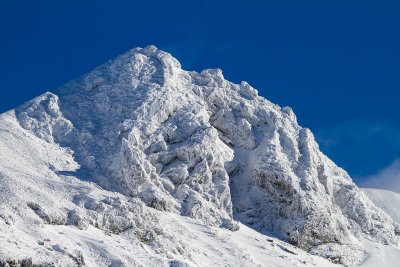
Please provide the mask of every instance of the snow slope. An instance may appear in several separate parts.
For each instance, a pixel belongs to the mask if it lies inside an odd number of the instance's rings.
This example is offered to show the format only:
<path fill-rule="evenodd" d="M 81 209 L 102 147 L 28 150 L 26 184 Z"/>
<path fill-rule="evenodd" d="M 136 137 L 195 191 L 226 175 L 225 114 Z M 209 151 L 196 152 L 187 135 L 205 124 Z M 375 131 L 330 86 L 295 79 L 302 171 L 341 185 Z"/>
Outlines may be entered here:
<path fill-rule="evenodd" d="M 372 200 L 375 205 L 383 210 L 394 220 L 400 223 L 400 194 L 391 191 L 379 189 L 366 188 L 362 188 L 362 191 Z M 384 266 L 391 267 L 391 266 L 395 267 L 399 265 L 400 259 L 400 249 L 395 247 L 389 246 L 382 247 L 372 243 L 370 243 L 368 249 L 370 252 L 368 257 L 363 264 L 363 266 L 367 267 Z"/>
<path fill-rule="evenodd" d="M 371 258 L 371 241 L 375 248 L 394 248 L 398 245 L 400 230 L 398 223 L 370 201 L 355 185 L 347 174 L 321 153 L 310 131 L 298 125 L 293 111 L 289 107 L 282 108 L 259 96 L 256 90 L 244 81 L 238 85 L 225 80 L 220 70 L 205 70 L 199 73 L 182 70 L 178 61 L 169 54 L 151 46 L 133 49 L 76 80 L 0 116 L 0 201 L 1 244 L 0 257 L 9 261 L 31 259 L 34 263 L 63 265 L 118 266 L 179 266 L 194 265 L 247 266 L 330 265 L 326 261 L 295 248 L 287 243 L 336 263 L 355 265 Z M 277 236 L 281 241 L 266 236 Z"/>
<path fill-rule="evenodd" d="M 379 189 L 366 188 L 362 188 L 363 192 L 373 201 L 375 205 L 385 211 L 391 218 L 399 223 L 400 223 L 400 194 L 391 191 Z"/>
<path fill-rule="evenodd" d="M 104 190 L 92 182 L 83 181 L 71 175 L 79 167 L 72 157 L 71 151 L 53 143 L 47 143 L 21 127 L 15 117 L 14 111 L 1 115 L 0 124 L 0 152 L 2 156 L 0 168 L 0 199 L 0 266 L 7 266 L 4 262 L 32 262 L 38 266 L 203 266 L 334 266 L 325 260 L 309 254 L 280 240 L 263 235 L 243 225 L 235 232 L 222 228 L 208 226 L 194 219 L 160 211 L 144 206 L 138 199 L 125 196 L 119 193 Z M 53 169 L 60 169 L 64 172 L 54 173 Z"/>

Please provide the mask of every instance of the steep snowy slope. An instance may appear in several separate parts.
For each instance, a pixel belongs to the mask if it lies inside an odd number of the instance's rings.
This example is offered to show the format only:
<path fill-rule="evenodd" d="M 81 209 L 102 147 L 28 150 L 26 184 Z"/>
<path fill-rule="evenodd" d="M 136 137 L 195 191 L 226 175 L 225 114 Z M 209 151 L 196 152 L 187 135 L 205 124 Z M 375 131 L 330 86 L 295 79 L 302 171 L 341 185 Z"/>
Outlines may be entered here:
<path fill-rule="evenodd" d="M 375 205 L 383 210 L 394 220 L 399 223 L 400 223 L 400 194 L 391 191 L 379 189 L 366 188 L 362 188 L 362 191 L 372 200 Z"/>
<path fill-rule="evenodd" d="M 284 242 L 263 235 L 243 225 L 240 230 L 234 232 L 222 228 L 210 227 L 190 218 L 159 211 L 147 207 L 138 199 L 125 196 L 119 193 L 107 191 L 88 181 L 83 181 L 72 175 L 79 167 L 72 157 L 71 150 L 63 148 L 56 144 L 44 141 L 21 127 L 12 112 L 0 116 L 0 266 L 27 266 L 31 263 L 37 266 L 200 266 L 334 266 L 327 261 L 311 255 Z"/>
<path fill-rule="evenodd" d="M 69 230 L 71 236 L 81 236 L 86 240 L 94 231 L 99 235 L 83 250 L 70 243 L 66 248 L 59 246 L 49 248 L 37 245 L 44 258 L 58 260 L 67 255 L 76 263 L 82 258 L 98 263 L 116 264 L 124 259 L 131 263 L 128 252 L 135 251 L 137 262 L 146 265 L 168 264 L 168 259 L 200 265 L 203 261 L 195 251 L 210 255 L 208 263 L 249 266 L 258 263 L 269 265 L 270 258 L 262 258 L 268 262 L 257 261 L 258 253 L 248 256 L 241 252 L 246 244 L 227 239 L 232 245 L 221 246 L 219 238 L 199 238 L 200 242 L 191 242 L 191 233 L 213 231 L 224 236 L 235 236 L 213 226 L 237 231 L 240 222 L 260 232 L 270 234 L 312 253 L 346 265 L 353 265 L 363 261 L 368 251 L 365 239 L 378 244 L 398 245 L 400 230 L 399 225 L 383 211 L 375 206 L 353 183 L 348 175 L 320 152 L 311 132 L 297 124 L 295 115 L 289 107 L 282 108 L 257 95 L 257 91 L 245 82 L 239 85 L 226 81 L 219 70 L 205 70 L 200 73 L 183 71 L 178 61 L 168 54 L 151 46 L 134 49 L 51 93 L 47 93 L 2 116 L 0 120 L 3 130 L 0 171 L 2 196 L 1 217 L 8 226 L 4 236 L 11 230 L 19 241 L 22 232 L 27 236 L 45 236 L 47 232 L 39 233 L 38 229 L 54 229 L 56 225 Z M 109 242 L 123 242 L 125 249 L 95 244 L 104 233 L 109 234 Z M 228 252 L 215 256 L 205 250 L 209 247 L 226 247 Z M 0 256 L 16 255 L 13 249 L 0 248 Z M 304 264 L 312 263 L 313 257 L 297 252 L 300 258 L 308 257 Z M 196 229 L 194 221 L 174 214 L 192 217 L 199 225 Z M 23 243 L 18 245 L 22 250 L 31 245 Z M 179 234 L 179 228 L 189 229 Z M 254 246 L 266 246 L 256 241 Z M 168 222 L 177 226 L 167 228 Z M 228 262 L 217 262 L 221 257 Z M 242 225 L 242 232 L 249 233 Z M 267 245 L 265 251 L 273 251 Z"/>
<path fill-rule="evenodd" d="M 362 188 L 362 191 L 372 200 L 375 205 L 383 210 L 394 220 L 400 223 L 400 194 L 393 192 L 385 190 L 368 188 Z M 369 244 L 370 255 L 363 264 L 363 266 L 368 267 L 382 266 L 389 267 L 391 266 L 395 267 L 399 265 L 400 259 L 400 249 L 392 247 L 384 247 L 383 249 L 375 244 Z"/>

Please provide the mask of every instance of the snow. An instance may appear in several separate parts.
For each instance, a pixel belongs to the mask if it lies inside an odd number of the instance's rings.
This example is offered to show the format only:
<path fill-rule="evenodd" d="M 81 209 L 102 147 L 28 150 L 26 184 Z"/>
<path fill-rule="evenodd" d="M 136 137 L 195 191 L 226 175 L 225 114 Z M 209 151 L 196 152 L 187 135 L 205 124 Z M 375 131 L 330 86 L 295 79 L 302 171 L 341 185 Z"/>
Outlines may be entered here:
<path fill-rule="evenodd" d="M 398 193 L 386 190 L 378 189 L 366 188 L 362 188 L 363 192 L 373 201 L 376 206 L 384 210 L 391 218 L 399 223 L 400 223 L 400 194 Z"/>
<path fill-rule="evenodd" d="M 369 252 L 368 256 L 365 260 L 360 266 L 365 267 L 374 267 L 379 266 L 392 267 L 396 267 L 399 265 L 400 257 L 400 251 L 399 247 L 387 246 L 378 245 L 370 242 L 368 242 L 366 246 Z"/>
<path fill-rule="evenodd" d="M 243 225 L 235 232 L 223 228 L 211 227 L 191 218 L 159 211 L 140 205 L 134 208 L 132 218 L 119 217 L 115 211 L 135 200 L 124 195 L 103 190 L 93 183 L 81 180 L 69 175 L 54 175 L 49 167 L 67 170 L 72 173 L 78 168 L 69 151 L 53 143 L 47 143 L 20 127 L 13 112 L 1 116 L 0 131 L 0 150 L 3 157 L 1 168 L 1 186 L 2 193 L 0 229 L 0 259 L 6 260 L 17 259 L 33 259 L 34 264 L 53 264 L 57 266 L 75 266 L 84 263 L 89 266 L 174 266 L 170 263 L 186 263 L 190 266 L 231 266 L 235 265 L 260 266 L 334 266 L 327 261 L 307 253 L 275 238 L 270 238 Z M 68 209 L 79 211 L 81 204 L 89 213 L 96 211 L 97 221 L 81 227 L 74 221 L 68 221 L 66 214 Z M 43 209 L 43 213 L 51 219 L 43 220 L 26 203 L 34 203 Z M 139 234 L 136 229 L 130 228 L 119 232 L 120 227 L 125 228 L 123 221 L 137 221 L 136 227 L 145 232 Z M 155 238 L 150 236 L 147 241 L 145 231 L 157 230 L 158 244 L 152 244 Z M 113 212 L 111 217 L 99 216 L 107 207 Z M 24 168 L 15 169 L 17 161 Z M 112 202 L 120 202 L 113 208 Z M 120 223 L 114 224 L 112 219 Z M 124 213 L 131 212 L 125 209 Z"/>
<path fill-rule="evenodd" d="M 234 84 L 224 79 L 221 70 L 205 70 L 199 73 L 182 70 L 178 61 L 169 54 L 150 46 L 132 50 L 50 93 L 46 93 L 19 107 L 0 116 L 0 260 L 11 262 L 31 261 L 36 264 L 47 264 L 61 266 L 254 266 L 332 266 L 330 262 L 318 256 L 349 266 L 382 262 L 397 254 L 399 226 L 389 209 L 374 203 L 354 184 L 346 173 L 321 153 L 310 130 L 300 127 L 292 110 L 287 107 L 282 108 L 261 97 L 248 83 Z"/>
<path fill-rule="evenodd" d="M 372 200 L 375 205 L 383 210 L 394 220 L 400 223 L 400 194 L 391 191 L 379 189 L 369 188 L 362 188 L 362 191 Z M 374 243 L 370 242 L 367 245 L 370 252 L 368 257 L 362 265 L 364 267 L 385 266 L 392 267 L 398 266 L 400 259 L 400 251 L 399 247 L 395 247 L 390 245 L 383 247 Z"/>

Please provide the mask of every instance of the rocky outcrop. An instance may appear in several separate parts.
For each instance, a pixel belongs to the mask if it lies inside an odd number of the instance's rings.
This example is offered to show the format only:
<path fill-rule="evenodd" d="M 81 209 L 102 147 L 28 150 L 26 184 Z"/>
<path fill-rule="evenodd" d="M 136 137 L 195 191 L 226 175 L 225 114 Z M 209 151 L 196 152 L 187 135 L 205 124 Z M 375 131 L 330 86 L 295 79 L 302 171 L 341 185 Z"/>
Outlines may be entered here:
<path fill-rule="evenodd" d="M 54 142 L 70 149 L 81 168 L 78 174 L 83 179 L 93 181 L 105 188 L 136 198 L 148 206 L 161 211 L 174 212 L 196 218 L 209 225 L 218 225 L 237 230 L 235 219 L 262 231 L 269 231 L 305 250 L 329 258 L 335 262 L 351 265 L 360 261 L 363 256 L 362 237 L 367 236 L 383 243 L 397 243 L 398 225 L 379 209 L 374 206 L 355 185 L 347 174 L 321 153 L 310 130 L 300 127 L 292 110 L 288 107 L 282 108 L 259 96 L 256 90 L 244 81 L 238 85 L 225 80 L 220 70 L 205 70 L 199 73 L 182 70 L 178 61 L 168 54 L 152 46 L 134 49 L 55 91 L 36 98 L 16 111 L 21 126 L 48 142 Z M 131 225 L 125 225 L 123 217 L 129 214 L 117 207 L 113 220 L 108 220 L 107 205 L 115 204 L 104 202 L 82 204 L 89 210 L 88 214 L 70 213 L 65 219 L 80 227 L 87 227 L 86 222 L 115 233 Z M 41 208 L 31 203 L 31 209 L 47 220 Z M 96 210 L 101 216 L 90 217 L 90 210 Z M 115 216 L 122 216 L 121 220 L 113 221 Z"/>

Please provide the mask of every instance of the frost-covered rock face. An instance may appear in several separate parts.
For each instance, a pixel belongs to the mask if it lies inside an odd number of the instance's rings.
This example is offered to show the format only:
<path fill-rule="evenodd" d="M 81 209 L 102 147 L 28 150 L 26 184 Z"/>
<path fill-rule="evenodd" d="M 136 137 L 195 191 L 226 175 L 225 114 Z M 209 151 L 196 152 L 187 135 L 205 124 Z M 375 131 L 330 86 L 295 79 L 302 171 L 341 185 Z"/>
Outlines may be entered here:
<path fill-rule="evenodd" d="M 150 46 L 143 49 L 137 48 L 103 65 L 86 75 L 59 88 L 54 94 L 48 93 L 37 98 L 18 109 L 16 114 L 21 126 L 50 143 L 54 142 L 73 151 L 75 159 L 82 168 L 75 174 L 82 179 L 96 182 L 104 188 L 141 199 L 146 205 L 162 211 L 171 211 L 199 219 L 209 225 L 218 225 L 233 229 L 237 228 L 233 218 L 247 224 L 258 230 L 273 232 L 282 238 L 312 253 L 324 256 L 336 262 L 351 265 L 361 260 L 363 256 L 362 237 L 367 236 L 385 243 L 397 242 L 398 225 L 379 209 L 375 207 L 353 183 L 347 173 L 338 167 L 320 152 L 312 134 L 308 129 L 300 127 L 292 110 L 288 107 L 282 108 L 259 96 L 256 90 L 245 82 L 238 85 L 225 80 L 220 70 L 205 70 L 200 73 L 184 71 L 177 60 L 167 53 Z M 86 227 L 78 213 L 71 213 L 69 219 L 80 227 Z M 112 223 L 103 226 L 113 232 Z M 33 204 L 33 209 L 40 213 L 41 209 Z"/>

